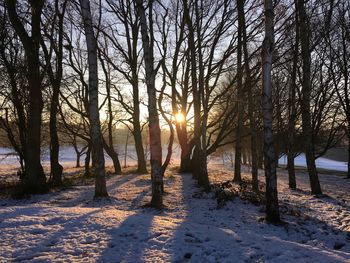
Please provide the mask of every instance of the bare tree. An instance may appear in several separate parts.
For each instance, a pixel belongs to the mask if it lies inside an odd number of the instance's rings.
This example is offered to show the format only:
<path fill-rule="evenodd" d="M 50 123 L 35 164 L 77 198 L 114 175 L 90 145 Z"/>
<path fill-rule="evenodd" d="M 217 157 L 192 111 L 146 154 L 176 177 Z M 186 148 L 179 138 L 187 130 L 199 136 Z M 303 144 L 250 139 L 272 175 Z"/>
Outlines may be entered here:
<path fill-rule="evenodd" d="M 105 163 L 102 142 L 102 138 L 99 115 L 98 94 L 98 82 L 97 49 L 97 42 L 94 33 L 91 13 L 90 2 L 89 0 L 80 0 L 81 9 L 85 32 L 87 48 L 88 50 L 89 76 L 89 110 L 90 132 L 92 147 L 92 159 L 95 175 L 95 198 L 99 198 L 108 197 L 105 175 Z"/>
<path fill-rule="evenodd" d="M 152 196 L 151 205 L 157 208 L 161 208 L 163 204 L 162 200 L 163 184 L 162 159 L 162 151 L 160 131 L 159 120 L 157 106 L 157 98 L 155 84 L 155 78 L 159 66 L 155 68 L 154 61 L 154 44 L 153 21 L 153 0 L 149 0 L 148 5 L 149 10 L 148 17 L 148 26 L 147 22 L 145 9 L 142 0 L 136 0 L 136 6 L 140 19 L 141 32 L 146 75 L 146 79 L 145 81 L 147 86 L 148 100 L 149 124 L 150 151 L 151 157 L 151 166 L 152 188 Z"/>
<path fill-rule="evenodd" d="M 50 166 L 51 170 L 50 177 L 52 186 L 58 186 L 62 185 L 62 174 L 63 168 L 59 162 L 59 142 L 57 124 L 57 120 L 60 88 L 63 72 L 63 35 L 64 19 L 67 2 L 68 1 L 64 0 L 60 8 L 60 0 L 55 0 L 54 5 L 54 13 L 47 12 L 47 16 L 52 16 L 52 21 L 49 17 L 47 24 L 51 24 L 51 28 L 44 28 L 44 34 L 51 46 L 48 48 L 44 38 L 41 43 L 47 65 L 46 69 L 48 77 L 52 87 L 52 95 L 50 109 L 50 118 L 49 122 L 50 136 Z M 55 54 L 54 61 L 52 61 L 53 53 Z M 57 40 L 54 36 L 54 31 L 57 35 Z M 52 66 L 55 65 L 55 68 Z"/>
<path fill-rule="evenodd" d="M 303 0 L 298 0 L 297 10 L 299 19 L 299 31 L 301 47 L 302 65 L 303 72 L 302 81 L 302 99 L 301 103 L 302 115 L 302 122 L 304 142 L 306 161 L 310 180 L 311 190 L 312 194 L 322 194 L 315 163 L 314 146 L 312 136 L 311 116 L 310 109 L 311 83 L 311 60 L 310 37 L 310 29 L 308 25 L 306 12 L 305 8 L 305 4 Z"/>
<path fill-rule="evenodd" d="M 45 0 L 29 1 L 31 17 L 31 31 L 29 34 L 26 28 L 19 16 L 16 9 L 17 1 L 11 0 L 6 0 L 7 9 L 12 26 L 19 37 L 23 45 L 27 62 L 27 72 L 28 88 L 29 104 L 28 108 L 29 112 L 27 126 L 27 131 L 25 155 L 25 176 L 23 181 L 24 191 L 28 193 L 42 193 L 47 191 L 46 178 L 41 163 L 40 155 L 41 151 L 41 129 L 43 104 L 42 91 L 42 79 L 43 77 L 40 71 L 40 57 L 39 53 L 41 36 L 41 16 Z"/>
<path fill-rule="evenodd" d="M 262 47 L 262 104 L 264 127 L 264 163 L 266 183 L 266 217 L 267 221 L 275 223 L 280 222 L 277 187 L 276 164 L 272 126 L 273 118 L 272 91 L 271 79 L 272 59 L 274 44 L 274 9 L 272 0 L 264 0 L 265 18 L 265 36 Z"/>

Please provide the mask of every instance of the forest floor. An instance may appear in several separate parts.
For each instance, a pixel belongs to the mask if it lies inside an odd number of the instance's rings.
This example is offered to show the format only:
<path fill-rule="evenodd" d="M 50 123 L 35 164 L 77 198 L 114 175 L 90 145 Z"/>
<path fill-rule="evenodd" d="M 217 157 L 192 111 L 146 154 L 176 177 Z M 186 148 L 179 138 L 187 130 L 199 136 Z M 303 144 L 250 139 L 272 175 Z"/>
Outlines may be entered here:
<path fill-rule="evenodd" d="M 16 200 L 5 197 L 0 198 L 0 262 L 171 262 L 350 262 L 350 181 L 341 176 L 320 174 L 320 178 L 325 196 L 317 198 L 309 194 L 307 175 L 301 171 L 297 173 L 298 190 L 293 191 L 288 189 L 286 171 L 280 170 L 278 176 L 279 194 L 282 218 L 285 224 L 277 226 L 264 222 L 264 206 L 238 197 L 219 207 L 214 193 L 205 193 L 197 187 L 190 174 L 179 174 L 172 170 L 165 176 L 165 209 L 159 211 L 142 206 L 150 201 L 150 175 L 128 174 L 108 177 L 107 181 L 110 200 L 93 201 L 94 187 L 90 179 L 43 195 L 32 196 L 30 199 Z M 231 168 L 212 163 L 209 167 L 211 181 L 217 183 L 232 179 Z M 244 167 L 244 177 L 248 177 L 248 167 Z M 261 173 L 260 180 L 264 179 Z"/>

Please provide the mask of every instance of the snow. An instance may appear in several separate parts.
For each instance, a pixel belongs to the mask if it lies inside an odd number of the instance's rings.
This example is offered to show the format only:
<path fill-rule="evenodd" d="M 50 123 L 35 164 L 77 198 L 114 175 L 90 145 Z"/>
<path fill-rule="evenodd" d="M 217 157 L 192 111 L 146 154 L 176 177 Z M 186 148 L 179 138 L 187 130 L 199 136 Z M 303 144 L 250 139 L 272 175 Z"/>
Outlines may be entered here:
<path fill-rule="evenodd" d="M 341 162 L 324 158 L 321 157 L 315 160 L 317 169 L 318 168 L 330 170 L 347 172 L 348 169 L 347 162 Z M 296 166 L 306 167 L 306 159 L 304 154 L 301 154 L 296 157 L 294 161 Z M 279 160 L 279 164 L 283 165 L 287 165 L 287 158 L 286 156 L 282 156 Z"/>
<path fill-rule="evenodd" d="M 224 262 L 350 262 L 350 223 L 349 198 L 350 181 L 335 175 L 320 175 L 323 190 L 328 196 L 321 198 L 312 197 L 308 191 L 308 179 L 305 173 L 297 173 L 298 191 L 292 191 L 287 188 L 287 173 L 281 170 L 278 175 L 281 210 L 286 226 L 274 226 L 264 222 L 264 208 L 260 205 L 254 205 L 238 198 L 219 209 L 212 193 L 204 193 L 197 187 L 189 174 L 169 173 L 165 179 L 165 187 L 167 194 L 163 197 L 166 207 L 162 212 L 142 206 L 150 201 L 150 175 L 133 175 L 135 174 L 107 177 L 108 189 L 111 200 L 93 201 L 93 185 L 84 185 L 74 186 L 47 194 L 34 196 L 26 200 L 0 199 L 0 262 L 16 261 L 31 262 Z M 232 178 L 231 168 L 216 164 L 210 164 L 211 182 L 225 181 Z M 244 175 L 248 176 L 249 167 L 244 167 Z M 260 180 L 264 180 L 261 173 Z M 340 245 L 340 249 L 333 248 Z"/>

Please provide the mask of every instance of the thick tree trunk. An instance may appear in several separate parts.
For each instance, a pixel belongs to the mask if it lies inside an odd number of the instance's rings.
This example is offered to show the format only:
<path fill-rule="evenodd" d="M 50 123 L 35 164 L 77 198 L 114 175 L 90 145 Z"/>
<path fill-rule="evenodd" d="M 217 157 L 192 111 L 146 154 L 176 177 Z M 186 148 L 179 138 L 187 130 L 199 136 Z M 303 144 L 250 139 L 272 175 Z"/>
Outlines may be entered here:
<path fill-rule="evenodd" d="M 277 186 L 276 166 L 276 162 L 274 150 L 274 146 L 272 126 L 273 118 L 272 91 L 271 79 L 272 61 L 272 55 L 274 44 L 274 19 L 273 0 L 265 0 L 264 4 L 265 10 L 265 36 L 262 47 L 262 86 L 263 92 L 262 97 L 263 109 L 262 107 L 263 115 L 264 137 L 264 160 L 266 184 L 266 218 L 268 222 L 276 223 L 280 221 Z"/>
<path fill-rule="evenodd" d="M 310 30 L 307 23 L 307 17 L 305 8 L 304 4 L 304 0 L 298 0 L 299 31 L 301 44 L 302 67 L 303 71 L 302 82 L 302 99 L 301 103 L 302 115 L 302 123 L 304 142 L 304 148 L 309 176 L 310 180 L 311 190 L 312 194 L 317 195 L 322 194 L 315 163 L 314 147 L 313 138 L 313 132 L 311 122 L 310 102 L 311 94 L 311 65 L 310 42 Z"/>
<path fill-rule="evenodd" d="M 162 156 L 161 137 L 157 105 L 157 100 L 155 84 L 155 75 L 153 49 L 154 44 L 152 18 L 152 1 L 150 1 L 149 6 L 150 13 L 149 16 L 149 29 L 148 27 L 146 19 L 145 11 L 142 0 L 136 0 L 137 10 L 140 17 L 141 32 L 146 76 L 146 81 L 148 97 L 149 127 L 150 150 L 151 160 L 152 195 L 151 205 L 157 208 L 161 208 L 163 204 L 162 196 L 163 190 Z"/>
<path fill-rule="evenodd" d="M 194 147 L 192 155 L 191 163 L 191 167 L 192 175 L 194 179 L 198 179 L 199 175 L 199 170 L 198 172 L 199 164 L 200 142 L 200 125 L 201 119 L 200 121 L 201 114 L 200 95 L 198 89 L 197 71 L 196 52 L 196 48 L 194 36 L 194 30 L 187 1 L 187 0 L 183 1 L 184 7 L 184 14 L 186 23 L 189 31 L 188 38 L 188 44 L 190 48 L 191 74 L 191 80 L 193 96 L 194 118 L 194 128 L 193 141 Z"/>
<path fill-rule="evenodd" d="M 47 191 L 46 177 L 41 164 L 41 128 L 43 104 L 42 93 L 41 89 L 42 81 L 40 70 L 40 62 L 39 51 L 41 35 L 41 17 L 44 1 L 31 1 L 31 34 L 29 36 L 16 11 L 16 1 L 7 0 L 6 4 L 10 20 L 24 47 L 27 62 L 28 72 L 27 76 L 28 84 L 29 98 L 28 115 L 26 144 L 25 155 L 25 175 L 23 181 L 23 191 L 29 194 L 42 193 Z"/>
<path fill-rule="evenodd" d="M 203 41 L 202 30 L 199 22 L 196 27 L 197 35 L 197 40 L 198 46 L 197 50 L 198 58 L 198 68 L 199 72 L 198 85 L 198 91 L 200 100 L 198 105 L 199 111 L 202 107 L 202 116 L 199 121 L 200 127 L 200 136 L 199 145 L 200 149 L 199 154 L 199 168 L 198 182 L 199 186 L 203 187 L 206 191 L 210 191 L 210 185 L 208 173 L 207 168 L 207 133 L 208 111 L 207 107 L 208 103 L 206 96 L 206 90 L 208 90 L 208 84 L 205 83 L 205 72 L 203 58 L 203 50 L 202 43 Z M 203 5 L 199 6 L 200 2 L 195 0 L 195 7 L 196 19 L 200 20 L 204 14 L 203 13 L 202 6 Z M 191 52 L 195 52 L 194 46 Z M 191 74 L 196 73 L 195 71 Z M 194 103 L 197 101 L 195 99 Z"/>
<path fill-rule="evenodd" d="M 28 125 L 27 123 L 28 130 L 26 146 L 25 165 L 25 175 L 24 182 L 25 192 L 34 194 L 39 193 L 43 193 L 47 191 L 46 178 L 41 163 L 41 115 L 43 108 L 43 103 L 42 99 L 41 86 L 37 87 L 39 82 L 38 77 L 40 78 L 39 74 L 39 63 L 35 66 L 32 62 L 30 67 L 37 67 L 37 72 L 30 72 L 34 70 L 29 70 L 30 77 L 28 82 L 30 89 L 29 95 L 30 97 L 29 108 Z"/>
<path fill-rule="evenodd" d="M 97 49 L 97 42 L 94 35 L 91 12 L 89 0 L 80 0 L 83 21 L 88 53 L 89 75 L 89 110 L 90 132 L 92 151 L 92 161 L 95 174 L 95 198 L 108 197 L 105 175 L 105 163 L 102 142 L 102 137 L 100 125 L 98 98 L 98 84 Z"/>

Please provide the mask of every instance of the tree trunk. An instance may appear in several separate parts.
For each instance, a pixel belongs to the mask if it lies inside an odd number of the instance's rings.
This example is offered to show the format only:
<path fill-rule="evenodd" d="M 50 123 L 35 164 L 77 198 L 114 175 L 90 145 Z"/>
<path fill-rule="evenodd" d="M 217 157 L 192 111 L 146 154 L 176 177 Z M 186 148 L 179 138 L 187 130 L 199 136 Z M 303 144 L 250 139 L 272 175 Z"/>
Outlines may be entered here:
<path fill-rule="evenodd" d="M 41 19 L 42 9 L 44 4 L 44 0 L 32 1 L 30 3 L 31 9 L 31 32 L 30 37 L 18 15 L 16 9 L 16 5 L 17 1 L 6 0 L 6 3 L 10 20 L 24 47 L 28 71 L 27 77 L 28 83 L 28 90 L 29 100 L 28 113 L 27 132 L 25 155 L 25 174 L 23 182 L 23 188 L 24 192 L 30 194 L 43 193 L 47 191 L 46 177 L 41 164 L 41 130 L 43 103 L 41 87 L 42 85 L 42 80 L 40 70 L 40 57 L 39 53 L 41 34 Z"/>
<path fill-rule="evenodd" d="M 235 154 L 234 177 L 234 181 L 240 184 L 242 180 L 241 177 L 241 171 L 242 149 L 242 142 L 243 122 L 244 106 L 243 77 L 242 54 L 242 30 L 244 25 L 242 23 L 242 19 L 239 19 L 238 33 L 237 56 L 237 98 L 236 96 L 238 113 L 237 122 L 235 146 Z M 237 7 L 239 13 L 241 8 L 239 7 L 243 5 L 243 1 L 237 1 Z"/>
<path fill-rule="evenodd" d="M 208 173 L 207 168 L 207 133 L 208 111 L 207 107 L 208 103 L 206 96 L 206 91 L 208 87 L 205 84 L 203 56 L 202 43 L 201 26 L 197 26 L 197 38 L 198 48 L 197 52 L 198 56 L 198 67 L 199 71 L 198 86 L 198 91 L 200 99 L 198 108 L 200 109 L 202 104 L 202 114 L 201 123 L 199 119 L 200 129 L 200 136 L 199 145 L 200 149 L 199 154 L 199 166 L 198 182 L 199 186 L 203 187 L 206 191 L 210 191 L 210 185 Z M 203 15 L 202 10 L 202 5 L 200 8 L 198 5 L 198 1 L 195 1 L 195 7 L 196 17 L 199 21 Z M 193 53 L 196 50 L 192 49 Z"/>
<path fill-rule="evenodd" d="M 54 186 L 62 186 L 62 174 L 63 168 L 59 162 L 59 142 L 57 128 L 57 117 L 59 98 L 60 80 L 59 83 L 53 85 L 53 92 L 50 111 L 50 120 L 49 124 L 50 130 L 50 154 L 51 176 L 51 184 Z"/>
<path fill-rule="evenodd" d="M 184 14 L 189 33 L 188 34 L 188 44 L 190 48 L 191 73 L 191 79 L 193 96 L 194 118 L 194 129 L 193 140 L 194 148 L 191 161 L 191 167 L 192 175 L 194 179 L 198 179 L 199 172 L 198 170 L 199 166 L 200 134 L 200 114 L 201 116 L 200 107 L 200 96 L 198 90 L 197 70 L 196 53 L 196 48 L 194 36 L 194 30 L 187 1 L 187 0 L 183 1 L 184 7 Z"/>
<path fill-rule="evenodd" d="M 262 86 L 263 90 L 262 99 L 262 103 L 264 134 L 264 160 L 266 184 L 266 218 L 268 222 L 276 223 L 280 221 L 277 186 L 276 166 L 276 162 L 274 150 L 274 146 L 272 126 L 273 118 L 272 91 L 271 79 L 272 61 L 272 55 L 274 44 L 274 19 L 273 0 L 265 0 L 264 4 L 265 10 L 265 36 L 262 47 Z"/>
<path fill-rule="evenodd" d="M 76 166 L 74 167 L 79 168 L 80 166 L 80 157 L 81 157 L 80 153 L 76 152 Z"/>
<path fill-rule="evenodd" d="M 107 98 L 108 120 L 107 128 L 108 136 L 108 144 L 105 140 L 102 134 L 102 139 L 103 147 L 112 160 L 114 168 L 114 173 L 117 174 L 121 174 L 121 167 L 117 152 L 114 147 L 113 132 L 114 131 L 113 126 L 113 119 L 112 100 L 111 93 L 110 76 L 110 72 L 108 68 L 106 67 L 104 62 L 102 58 L 100 58 L 102 68 L 105 75 L 106 82 L 105 86 Z"/>
<path fill-rule="evenodd" d="M 59 0 L 55 0 L 55 11 L 57 15 L 58 19 L 58 40 L 56 44 L 53 39 L 51 41 L 51 45 L 57 45 L 58 49 L 55 49 L 56 57 L 56 62 L 55 60 L 57 66 L 55 75 L 51 63 L 51 55 L 48 54 L 45 44 L 42 41 L 47 64 L 49 62 L 48 69 L 48 73 L 49 77 L 52 87 L 53 92 L 51 101 L 50 114 L 50 120 L 49 124 L 50 132 L 50 154 L 51 176 L 51 184 L 54 186 L 62 186 L 62 174 L 63 168 L 59 162 L 59 143 L 57 127 L 57 119 L 59 100 L 59 93 L 60 89 L 63 70 L 62 59 L 63 61 L 63 37 L 64 17 L 67 1 L 64 2 L 62 6 L 62 12 L 60 11 L 59 6 Z"/>
<path fill-rule="evenodd" d="M 288 130 L 288 145 L 287 160 L 287 164 L 289 183 L 289 188 L 296 189 L 296 181 L 294 160 L 295 152 L 294 154 L 295 132 L 296 110 L 295 106 L 296 102 L 296 88 L 297 90 L 296 83 L 297 72 L 299 49 L 299 31 L 298 16 L 298 12 L 295 12 L 295 32 L 296 32 L 294 48 L 293 53 L 293 61 L 291 77 L 291 82 L 289 90 L 289 100 L 288 111 L 289 115 Z M 295 1 L 295 9 L 298 10 L 297 1 Z"/>
<path fill-rule="evenodd" d="M 142 174 L 146 174 L 147 172 L 146 160 L 145 155 L 143 144 L 142 137 L 139 114 L 139 106 L 137 105 L 136 107 L 134 106 L 133 123 L 133 134 L 135 146 L 135 148 L 137 156 L 137 173 Z M 134 95 L 135 97 L 135 92 Z"/>
<path fill-rule="evenodd" d="M 350 127 L 348 127 L 348 165 L 347 178 L 350 179 Z"/>
<path fill-rule="evenodd" d="M 90 172 L 90 167 L 91 151 L 91 147 L 90 142 L 87 148 L 84 164 L 85 172 L 84 171 L 84 176 L 89 177 L 91 175 Z"/>
<path fill-rule="evenodd" d="M 181 150 L 180 164 L 180 168 L 179 171 L 183 173 L 186 173 L 191 171 L 191 147 L 188 142 L 187 133 L 187 132 L 186 128 L 180 128 L 182 129 L 177 129 L 178 138 Z"/>
<path fill-rule="evenodd" d="M 305 8 L 304 4 L 304 0 L 298 0 L 299 31 L 301 44 L 302 68 L 303 69 L 302 82 L 302 98 L 301 105 L 302 113 L 302 123 L 304 142 L 304 148 L 309 176 L 310 180 L 311 190 L 312 194 L 317 195 L 322 194 L 315 163 L 314 147 L 313 138 L 313 132 L 311 122 L 310 102 L 311 94 L 311 65 L 310 42 L 310 31 L 307 22 L 307 17 Z"/>
<path fill-rule="evenodd" d="M 155 84 L 155 76 L 156 72 L 154 66 L 153 45 L 154 45 L 152 9 L 152 0 L 149 3 L 149 29 L 148 27 L 146 19 L 145 11 L 142 0 L 136 0 L 137 10 L 140 17 L 141 32 L 146 76 L 146 81 L 148 97 L 149 127 L 150 150 L 151 160 L 152 195 L 151 205 L 157 208 L 161 208 L 163 204 L 162 195 L 163 178 L 162 173 L 162 154 L 161 137 L 157 105 L 157 100 Z"/>
<path fill-rule="evenodd" d="M 92 162 L 95 174 L 95 198 L 108 197 L 105 175 L 105 163 L 102 142 L 102 137 L 100 125 L 98 98 L 98 80 L 97 57 L 97 42 L 94 35 L 91 12 L 89 0 L 80 0 L 83 21 L 88 53 L 89 75 L 89 110 L 90 132 L 92 151 Z"/>
<path fill-rule="evenodd" d="M 121 167 L 120 162 L 118 157 L 118 153 L 114 150 L 113 145 L 108 145 L 105 140 L 106 139 L 102 138 L 103 147 L 108 155 L 111 157 L 113 163 L 114 171 L 115 174 L 121 174 Z"/>

